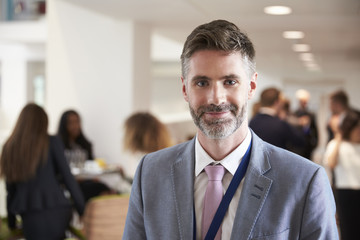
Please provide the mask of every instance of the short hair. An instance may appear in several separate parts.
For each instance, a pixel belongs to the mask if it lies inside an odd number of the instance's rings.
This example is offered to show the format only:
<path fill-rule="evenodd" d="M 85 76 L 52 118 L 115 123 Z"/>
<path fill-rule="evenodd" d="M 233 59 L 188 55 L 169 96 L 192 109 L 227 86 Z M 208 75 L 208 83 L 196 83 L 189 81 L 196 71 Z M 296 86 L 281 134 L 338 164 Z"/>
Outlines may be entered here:
<path fill-rule="evenodd" d="M 281 91 L 276 88 L 268 88 L 262 91 L 264 92 L 261 93 L 260 102 L 262 107 L 269 107 L 274 105 L 276 101 L 277 101 L 280 99 L 280 95 Z"/>
<path fill-rule="evenodd" d="M 124 148 L 133 152 L 139 152 L 148 153 L 156 151 L 171 146 L 172 142 L 170 134 L 167 128 L 163 123 L 150 113 L 146 112 L 138 112 L 128 117 L 124 125 L 125 129 L 124 140 Z"/>
<path fill-rule="evenodd" d="M 255 71 L 255 50 L 252 43 L 246 34 L 243 32 L 234 24 L 225 20 L 216 20 L 209 23 L 204 24 L 197 27 L 192 32 L 187 38 L 184 45 L 181 57 L 182 75 L 185 79 L 189 69 L 189 60 L 194 53 L 201 50 L 213 50 L 224 51 L 229 53 L 236 52 L 240 52 L 244 61 L 248 64 L 249 75 L 252 75 Z"/>
<path fill-rule="evenodd" d="M 360 124 L 360 114 L 357 112 L 353 111 L 349 111 L 346 115 L 340 126 L 340 131 L 344 140 L 350 140 L 350 135 L 354 128 Z"/>
<path fill-rule="evenodd" d="M 297 99 L 302 100 L 309 100 L 310 98 L 310 94 L 307 90 L 303 89 L 299 89 L 295 92 L 297 93 L 295 94 Z"/>
<path fill-rule="evenodd" d="M 349 107 L 349 102 L 347 94 L 342 90 L 339 90 L 335 92 L 330 95 L 330 100 L 334 102 L 338 103 L 344 107 L 347 108 Z"/>

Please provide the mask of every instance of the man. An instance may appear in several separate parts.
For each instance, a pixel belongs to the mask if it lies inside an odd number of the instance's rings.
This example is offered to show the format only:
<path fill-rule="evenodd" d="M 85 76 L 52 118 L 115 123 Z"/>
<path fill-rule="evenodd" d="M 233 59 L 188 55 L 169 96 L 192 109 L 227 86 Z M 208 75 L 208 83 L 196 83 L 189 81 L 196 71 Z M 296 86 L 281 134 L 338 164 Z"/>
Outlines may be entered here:
<path fill-rule="evenodd" d="M 295 147 L 303 147 L 305 144 L 305 139 L 301 131 L 292 126 L 284 120 L 280 119 L 278 116 L 281 106 L 282 108 L 281 93 L 277 88 L 267 88 L 261 93 L 260 100 L 260 104 L 261 106 L 258 112 L 250 122 L 249 126 L 261 139 L 276 146 L 289 150 Z"/>
<path fill-rule="evenodd" d="M 308 106 L 309 101 L 311 96 L 309 92 L 304 89 L 300 89 L 296 91 L 296 97 L 298 101 L 299 105 L 298 109 L 294 112 L 294 116 L 298 119 L 299 127 L 302 131 L 305 138 L 305 145 L 302 147 L 296 149 L 296 153 L 306 158 L 311 159 L 313 152 L 317 146 L 318 142 L 318 133 L 315 115 L 309 111 Z"/>
<path fill-rule="evenodd" d="M 248 128 L 247 111 L 248 100 L 255 94 L 257 76 L 254 58 L 255 53 L 251 40 L 232 23 L 222 20 L 217 20 L 198 27 L 189 35 L 185 43 L 182 55 L 182 87 L 184 98 L 189 104 L 191 114 L 198 129 L 196 137 L 190 141 L 147 155 L 141 160 L 134 179 L 123 239 L 181 239 L 185 240 L 200 239 L 337 239 L 334 199 L 324 169 L 301 157 L 264 142 Z M 211 207 L 211 200 L 218 200 L 217 192 L 220 182 L 220 191 L 226 192 L 217 212 Z M 221 182 L 217 176 L 211 176 L 214 169 L 223 177 Z M 212 191 L 213 197 L 208 196 Z"/>

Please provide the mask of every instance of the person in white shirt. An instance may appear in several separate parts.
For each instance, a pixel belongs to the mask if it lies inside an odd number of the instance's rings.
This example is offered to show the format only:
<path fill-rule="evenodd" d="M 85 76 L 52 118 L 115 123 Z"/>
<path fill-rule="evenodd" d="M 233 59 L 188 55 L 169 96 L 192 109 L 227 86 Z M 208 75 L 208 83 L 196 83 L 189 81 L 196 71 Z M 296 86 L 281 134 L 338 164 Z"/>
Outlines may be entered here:
<path fill-rule="evenodd" d="M 329 142 L 326 148 L 324 163 L 332 170 L 335 175 L 335 180 L 334 184 L 337 207 L 340 226 L 341 238 L 342 240 L 353 239 L 360 236 L 360 171 L 360 115 L 355 112 L 349 112 L 345 117 L 338 129 L 334 128 L 335 132 L 335 138 Z"/>

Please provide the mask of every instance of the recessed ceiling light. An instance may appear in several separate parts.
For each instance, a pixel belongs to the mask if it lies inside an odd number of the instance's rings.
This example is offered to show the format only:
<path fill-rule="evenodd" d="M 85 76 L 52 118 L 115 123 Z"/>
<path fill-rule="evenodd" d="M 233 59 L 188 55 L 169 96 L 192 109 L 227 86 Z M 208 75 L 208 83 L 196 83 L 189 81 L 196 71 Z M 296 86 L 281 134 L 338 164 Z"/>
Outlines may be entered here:
<path fill-rule="evenodd" d="M 310 46 L 307 44 L 294 44 L 292 47 L 293 51 L 298 52 L 306 52 L 310 51 Z"/>
<path fill-rule="evenodd" d="M 269 6 L 264 8 L 264 12 L 267 14 L 276 15 L 286 15 L 291 13 L 292 12 L 291 8 L 284 6 Z"/>
<path fill-rule="evenodd" d="M 308 62 L 314 61 L 314 55 L 311 53 L 301 53 L 300 55 L 300 59 L 303 61 Z"/>
<path fill-rule="evenodd" d="M 316 62 L 310 61 L 305 61 L 304 64 L 307 68 L 318 68 L 319 66 Z"/>
<path fill-rule="evenodd" d="M 316 64 L 306 65 L 307 70 L 311 71 L 315 71 L 320 72 L 321 70 L 321 68 L 318 64 L 314 63 Z"/>
<path fill-rule="evenodd" d="M 305 35 L 304 32 L 298 31 L 284 31 L 283 33 L 283 37 L 289 39 L 299 39 L 304 38 Z"/>

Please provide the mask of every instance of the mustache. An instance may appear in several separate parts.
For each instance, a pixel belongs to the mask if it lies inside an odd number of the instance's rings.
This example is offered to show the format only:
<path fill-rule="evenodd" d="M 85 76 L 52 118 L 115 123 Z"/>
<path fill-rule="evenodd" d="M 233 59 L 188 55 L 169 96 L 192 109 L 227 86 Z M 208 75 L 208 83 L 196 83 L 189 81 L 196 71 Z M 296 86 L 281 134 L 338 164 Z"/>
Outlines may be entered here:
<path fill-rule="evenodd" d="M 203 115 L 204 113 L 211 112 L 221 112 L 226 111 L 237 112 L 238 108 L 236 105 L 232 104 L 223 104 L 219 105 L 211 104 L 210 105 L 206 105 L 199 107 L 197 111 L 199 115 Z"/>

